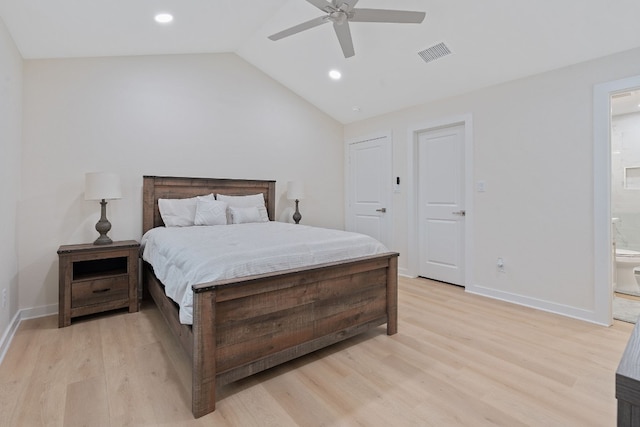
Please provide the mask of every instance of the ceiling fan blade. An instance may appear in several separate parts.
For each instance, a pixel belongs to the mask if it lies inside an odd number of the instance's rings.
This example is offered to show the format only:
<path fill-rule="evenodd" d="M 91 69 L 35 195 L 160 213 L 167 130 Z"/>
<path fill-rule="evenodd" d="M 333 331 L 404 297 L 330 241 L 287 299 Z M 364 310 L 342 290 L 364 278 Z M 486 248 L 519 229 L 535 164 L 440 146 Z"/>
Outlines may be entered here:
<path fill-rule="evenodd" d="M 375 22 L 398 23 L 422 23 L 426 15 L 426 12 L 409 11 L 374 9 L 365 9 L 359 8 L 354 10 L 353 8 L 352 15 L 348 20 L 352 22 Z"/>
<path fill-rule="evenodd" d="M 316 18 L 297 25 L 274 34 L 268 37 L 270 39 L 274 41 L 281 39 L 300 32 L 323 24 L 328 21 L 328 16 L 321 16 L 323 17 Z"/>
<path fill-rule="evenodd" d="M 345 58 L 351 57 L 355 55 L 352 39 L 348 22 L 344 21 L 343 23 L 339 23 L 335 22 L 333 24 L 334 29 L 337 36 L 343 52 Z"/>
<path fill-rule="evenodd" d="M 308 2 L 324 12 L 329 13 L 336 9 L 332 3 L 325 0 L 307 0 L 307 2 Z"/>

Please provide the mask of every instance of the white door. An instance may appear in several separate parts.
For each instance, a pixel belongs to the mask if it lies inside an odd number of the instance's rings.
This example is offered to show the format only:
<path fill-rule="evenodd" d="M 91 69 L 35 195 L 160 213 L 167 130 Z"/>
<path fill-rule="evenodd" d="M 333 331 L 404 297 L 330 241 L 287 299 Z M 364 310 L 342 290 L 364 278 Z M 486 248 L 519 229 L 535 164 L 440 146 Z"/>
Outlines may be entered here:
<path fill-rule="evenodd" d="M 464 203 L 465 197 L 464 180 L 464 124 L 450 127 L 422 132 L 418 134 L 418 215 L 419 261 L 418 274 L 424 277 L 459 285 L 464 285 L 464 244 L 465 210 Z"/>
<path fill-rule="evenodd" d="M 371 236 L 390 248 L 390 211 L 391 173 L 391 143 L 389 135 L 351 143 L 347 146 L 347 194 L 346 229 Z"/>

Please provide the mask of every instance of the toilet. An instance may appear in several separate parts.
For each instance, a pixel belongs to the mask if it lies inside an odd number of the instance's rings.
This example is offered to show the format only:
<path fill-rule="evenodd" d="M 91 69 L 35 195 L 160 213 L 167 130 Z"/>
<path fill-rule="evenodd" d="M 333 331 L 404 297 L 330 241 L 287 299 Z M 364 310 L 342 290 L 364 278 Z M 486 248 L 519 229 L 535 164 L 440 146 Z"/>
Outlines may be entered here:
<path fill-rule="evenodd" d="M 621 248 L 615 248 L 616 272 L 614 291 L 634 295 L 640 295 L 640 252 Z"/>

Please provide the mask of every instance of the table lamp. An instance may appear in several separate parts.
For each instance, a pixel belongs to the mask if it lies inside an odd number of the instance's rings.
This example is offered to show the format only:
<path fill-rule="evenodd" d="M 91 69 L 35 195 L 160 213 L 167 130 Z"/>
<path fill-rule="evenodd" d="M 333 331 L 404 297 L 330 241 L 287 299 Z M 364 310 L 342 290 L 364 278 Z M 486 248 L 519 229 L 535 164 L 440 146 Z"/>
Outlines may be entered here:
<path fill-rule="evenodd" d="M 100 200 L 101 210 L 101 216 L 95 227 L 100 235 L 92 244 L 99 245 L 111 244 L 112 240 L 107 236 L 107 232 L 111 229 L 111 224 L 106 217 L 106 210 L 107 200 L 120 199 L 122 194 L 121 187 L 120 178 L 116 173 L 102 172 L 95 173 L 86 173 L 85 178 L 85 200 Z"/>
<path fill-rule="evenodd" d="M 295 212 L 293 215 L 293 219 L 298 225 L 302 217 L 300 213 L 298 208 L 299 200 L 304 198 L 304 184 L 300 181 L 290 181 L 287 185 L 287 198 L 290 200 L 295 200 Z"/>

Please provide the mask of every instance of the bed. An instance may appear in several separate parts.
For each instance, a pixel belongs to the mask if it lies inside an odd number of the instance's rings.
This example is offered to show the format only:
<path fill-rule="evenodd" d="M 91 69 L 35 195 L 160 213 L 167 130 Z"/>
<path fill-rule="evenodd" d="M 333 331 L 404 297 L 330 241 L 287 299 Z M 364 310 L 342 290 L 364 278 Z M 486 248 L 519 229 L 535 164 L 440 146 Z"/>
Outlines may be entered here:
<path fill-rule="evenodd" d="M 151 266 L 143 261 L 143 289 L 155 302 L 171 330 L 192 361 L 192 412 L 197 418 L 215 410 L 216 388 L 349 338 L 386 323 L 387 335 L 397 333 L 397 252 L 386 253 L 263 274 L 196 284 L 192 286 L 193 296 L 192 325 L 180 323 L 178 306 L 164 294 L 164 286 L 156 277 Z M 275 181 L 143 176 L 143 233 L 155 227 L 164 226 L 158 207 L 158 199 L 177 199 L 209 194 L 242 195 L 263 194 L 269 219 L 273 221 L 275 213 Z"/>

